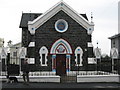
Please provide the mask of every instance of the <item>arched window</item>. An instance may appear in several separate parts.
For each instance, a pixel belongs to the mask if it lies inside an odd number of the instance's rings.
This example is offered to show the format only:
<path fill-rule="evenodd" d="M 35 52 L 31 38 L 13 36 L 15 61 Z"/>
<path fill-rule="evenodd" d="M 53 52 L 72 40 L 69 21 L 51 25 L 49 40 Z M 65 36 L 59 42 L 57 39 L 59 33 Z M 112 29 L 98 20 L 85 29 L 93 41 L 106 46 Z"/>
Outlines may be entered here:
<path fill-rule="evenodd" d="M 39 51 L 40 57 L 41 66 L 47 66 L 47 61 L 48 49 L 44 46 L 42 47 L 41 48 Z"/>
<path fill-rule="evenodd" d="M 79 47 L 78 46 L 75 50 L 75 55 L 76 59 L 75 57 L 76 66 L 82 66 L 82 60 L 83 50 Z"/>

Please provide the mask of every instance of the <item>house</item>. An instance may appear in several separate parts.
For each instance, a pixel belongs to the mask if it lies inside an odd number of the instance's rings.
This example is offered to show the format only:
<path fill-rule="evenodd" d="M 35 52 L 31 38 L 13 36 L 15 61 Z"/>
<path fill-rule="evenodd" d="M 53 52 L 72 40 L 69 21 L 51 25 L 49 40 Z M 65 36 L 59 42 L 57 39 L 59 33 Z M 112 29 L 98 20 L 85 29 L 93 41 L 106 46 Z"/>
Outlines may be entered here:
<path fill-rule="evenodd" d="M 118 34 L 114 35 L 108 38 L 111 40 L 111 49 L 110 53 L 112 60 L 112 71 L 117 70 L 118 70 L 119 74 L 120 72 L 119 73 L 120 69 L 119 67 L 120 63 L 120 59 L 119 61 L 120 57 L 120 0 L 118 3 Z"/>
<path fill-rule="evenodd" d="M 120 58 L 120 1 L 118 2 L 118 34 L 114 35 L 113 36 L 109 37 L 110 40 L 111 40 L 111 49 L 115 50 L 116 51 L 116 54 L 118 54 L 118 57 L 117 58 Z M 116 55 L 117 56 L 117 55 Z"/>
<path fill-rule="evenodd" d="M 29 60 L 30 70 L 33 71 L 42 71 L 55 72 L 57 76 L 58 75 L 65 75 L 69 72 L 74 71 L 90 70 L 94 70 L 95 65 L 96 63 L 94 59 L 93 49 L 92 40 L 92 33 L 94 30 L 94 23 L 89 21 L 86 14 L 80 14 L 76 12 L 76 11 L 63 1 L 60 1 L 55 5 L 47 11 L 44 13 L 22 13 L 21 21 L 19 26 L 22 30 L 22 47 L 28 48 L 27 49 L 27 54 L 26 56 Z"/>
<path fill-rule="evenodd" d="M 10 64 L 14 64 L 12 63 L 17 64 L 19 65 L 20 63 L 19 52 L 21 48 L 21 42 L 17 43 L 12 45 L 12 43 L 9 48 L 10 52 Z"/>

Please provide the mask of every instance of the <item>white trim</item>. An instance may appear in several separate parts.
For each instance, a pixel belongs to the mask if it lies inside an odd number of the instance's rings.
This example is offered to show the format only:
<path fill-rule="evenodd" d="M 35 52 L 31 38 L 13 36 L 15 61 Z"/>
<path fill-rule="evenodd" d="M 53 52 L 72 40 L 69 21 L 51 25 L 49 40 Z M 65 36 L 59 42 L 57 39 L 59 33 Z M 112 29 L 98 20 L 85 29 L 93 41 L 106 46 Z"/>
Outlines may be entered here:
<path fill-rule="evenodd" d="M 50 49 L 50 54 L 55 54 L 59 52 L 56 52 L 56 48 L 61 44 L 63 44 L 67 50 L 68 51 L 64 53 L 67 53 L 72 54 L 72 50 L 71 47 L 68 42 L 63 39 L 60 39 L 56 41 L 52 46 L 51 51 Z"/>
<path fill-rule="evenodd" d="M 42 46 L 39 51 L 40 56 L 41 58 L 40 57 L 41 66 L 47 66 L 47 60 L 48 62 L 47 58 L 48 54 L 48 49 L 44 46 Z M 45 54 L 45 64 L 42 63 L 42 54 Z"/>
<path fill-rule="evenodd" d="M 28 64 L 35 64 L 35 58 L 28 58 Z"/>
<path fill-rule="evenodd" d="M 111 83 L 115 82 L 119 82 L 119 75 L 77 75 L 77 80 L 78 84 L 80 82 L 86 82 L 84 83 L 89 82 L 91 83 L 92 82 L 105 82 L 103 83 L 108 82 L 113 82 Z"/>
<path fill-rule="evenodd" d="M 87 32 L 90 36 L 94 30 L 94 26 L 90 26 L 87 31 Z"/>
<path fill-rule="evenodd" d="M 88 42 L 88 47 L 93 47 L 93 46 L 92 42 Z"/>
<path fill-rule="evenodd" d="M 97 64 L 97 61 L 96 63 L 95 58 L 88 58 L 88 64 Z"/>
<path fill-rule="evenodd" d="M 30 42 L 28 47 L 35 47 L 35 42 Z"/>
<path fill-rule="evenodd" d="M 54 63 L 54 61 L 56 57 L 56 55 L 52 55 L 52 71 L 56 68 L 53 66 L 57 63 Z M 54 67 L 54 68 L 53 69 L 53 67 Z"/>
<path fill-rule="evenodd" d="M 83 65 L 82 62 L 83 61 L 82 57 L 83 55 L 83 51 L 81 47 L 77 47 L 75 50 L 75 55 L 76 59 L 75 57 L 76 66 L 82 66 Z M 80 54 L 80 64 L 78 64 L 77 59 L 77 54 Z"/>
<path fill-rule="evenodd" d="M 69 66 L 68 68 L 70 72 L 71 69 L 70 67 L 71 65 L 70 66 L 71 61 L 70 63 L 71 59 L 71 55 L 67 55 L 66 53 L 66 69 L 67 67 L 67 63 Z M 68 58 L 69 64 L 67 61 Z"/>
<path fill-rule="evenodd" d="M 32 35 L 33 34 L 34 34 L 36 29 L 46 22 L 47 21 L 57 13 L 62 10 L 63 11 L 66 13 L 78 23 L 83 26 L 86 30 L 89 30 L 90 27 L 92 31 L 93 29 L 94 31 L 94 23 L 91 23 L 84 18 L 78 13 L 68 5 L 64 2 L 62 1 L 61 1 L 55 5 L 43 14 L 34 20 L 32 21 L 28 21 L 28 29 Z M 34 27 L 34 31 L 33 29 Z"/>

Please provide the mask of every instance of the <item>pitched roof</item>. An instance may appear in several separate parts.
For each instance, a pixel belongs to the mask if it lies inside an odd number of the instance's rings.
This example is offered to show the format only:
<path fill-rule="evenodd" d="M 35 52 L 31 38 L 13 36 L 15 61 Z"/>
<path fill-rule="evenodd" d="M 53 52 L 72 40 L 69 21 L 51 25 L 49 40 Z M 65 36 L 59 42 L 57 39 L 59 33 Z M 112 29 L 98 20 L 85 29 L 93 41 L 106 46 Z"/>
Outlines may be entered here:
<path fill-rule="evenodd" d="M 114 39 L 120 37 L 120 33 L 118 34 L 117 34 L 108 38 L 109 39 Z"/>
<path fill-rule="evenodd" d="M 81 25 L 87 30 L 91 29 L 91 33 L 94 29 L 94 23 L 92 22 L 90 22 L 87 20 L 82 16 L 78 13 L 76 11 L 63 1 L 61 1 L 59 2 L 52 7 L 40 16 L 34 20 L 33 21 L 29 21 L 28 24 L 28 29 L 32 35 L 33 34 L 34 34 L 36 29 L 38 28 L 43 24 L 57 13 L 62 10 L 63 11 L 67 14 L 78 23 Z"/>
<path fill-rule="evenodd" d="M 32 21 L 41 15 L 43 14 L 41 13 L 22 13 L 22 15 L 20 25 L 19 27 L 21 28 L 24 27 L 28 27 L 28 21 Z M 79 14 L 86 19 L 87 21 L 88 19 L 86 14 L 85 14 Z"/>
<path fill-rule="evenodd" d="M 20 25 L 19 27 L 21 28 L 24 27 L 28 27 L 28 21 L 32 21 L 38 17 L 39 16 L 43 14 L 41 13 L 22 13 Z"/>

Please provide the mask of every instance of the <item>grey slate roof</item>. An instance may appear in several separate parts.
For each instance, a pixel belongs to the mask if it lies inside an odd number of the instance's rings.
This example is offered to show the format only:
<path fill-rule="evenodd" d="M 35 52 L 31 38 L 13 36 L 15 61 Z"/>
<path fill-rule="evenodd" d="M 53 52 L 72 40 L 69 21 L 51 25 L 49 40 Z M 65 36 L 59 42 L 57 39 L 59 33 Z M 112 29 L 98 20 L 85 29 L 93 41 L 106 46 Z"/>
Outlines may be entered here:
<path fill-rule="evenodd" d="M 85 14 L 79 14 L 82 16 L 88 21 L 87 15 Z"/>
<path fill-rule="evenodd" d="M 19 27 L 21 28 L 26 27 L 28 27 L 28 21 L 32 21 L 38 17 L 39 16 L 43 14 L 41 13 L 22 13 L 22 15 L 20 25 Z"/>
<path fill-rule="evenodd" d="M 117 34 L 108 38 L 108 39 L 112 39 L 120 37 L 120 33 L 118 34 Z"/>
<path fill-rule="evenodd" d="M 20 25 L 19 27 L 21 28 L 26 27 L 28 27 L 28 21 L 32 21 L 38 17 L 39 16 L 43 14 L 41 13 L 22 13 Z M 87 14 L 79 14 L 82 16 L 88 21 L 88 19 L 86 15 Z"/>

